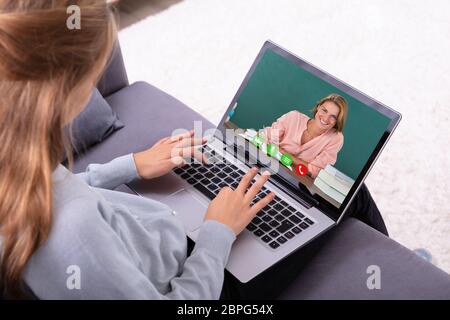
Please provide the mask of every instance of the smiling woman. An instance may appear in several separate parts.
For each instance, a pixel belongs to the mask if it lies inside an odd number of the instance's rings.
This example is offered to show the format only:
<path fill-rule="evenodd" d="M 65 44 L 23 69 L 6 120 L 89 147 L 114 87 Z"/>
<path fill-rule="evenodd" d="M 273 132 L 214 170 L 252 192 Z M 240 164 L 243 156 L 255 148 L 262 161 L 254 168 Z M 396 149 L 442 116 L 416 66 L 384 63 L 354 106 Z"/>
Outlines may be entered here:
<path fill-rule="evenodd" d="M 306 165 L 312 177 L 317 176 L 319 170 L 325 168 L 326 165 L 336 163 L 337 155 L 342 148 L 344 141 L 343 130 L 348 111 L 348 105 L 345 99 L 341 96 L 337 94 L 330 94 L 319 101 L 314 108 L 312 118 L 298 111 L 291 111 L 285 114 L 278 119 L 269 127 L 264 129 L 264 135 L 268 143 L 273 143 L 278 145 L 281 153 L 289 153 L 293 158 L 294 165 L 301 164 Z"/>

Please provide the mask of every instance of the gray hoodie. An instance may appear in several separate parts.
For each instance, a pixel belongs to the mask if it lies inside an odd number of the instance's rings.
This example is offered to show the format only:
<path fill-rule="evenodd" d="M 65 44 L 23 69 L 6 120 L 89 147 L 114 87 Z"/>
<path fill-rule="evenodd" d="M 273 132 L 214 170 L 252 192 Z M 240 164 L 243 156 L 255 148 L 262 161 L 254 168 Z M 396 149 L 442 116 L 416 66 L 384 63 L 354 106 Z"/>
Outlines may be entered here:
<path fill-rule="evenodd" d="M 218 222 L 210 220 L 203 223 L 194 249 L 191 255 L 187 258 L 187 240 L 183 225 L 172 215 L 169 207 L 159 202 L 133 195 L 112 190 L 118 186 L 138 178 L 134 161 L 131 154 L 116 159 L 104 165 L 91 164 L 84 173 L 74 175 L 60 164 L 53 173 L 53 222 L 49 238 L 32 256 L 25 269 L 24 280 L 38 298 L 45 299 L 218 299 L 223 285 L 224 271 L 235 236 L 229 227 Z"/>

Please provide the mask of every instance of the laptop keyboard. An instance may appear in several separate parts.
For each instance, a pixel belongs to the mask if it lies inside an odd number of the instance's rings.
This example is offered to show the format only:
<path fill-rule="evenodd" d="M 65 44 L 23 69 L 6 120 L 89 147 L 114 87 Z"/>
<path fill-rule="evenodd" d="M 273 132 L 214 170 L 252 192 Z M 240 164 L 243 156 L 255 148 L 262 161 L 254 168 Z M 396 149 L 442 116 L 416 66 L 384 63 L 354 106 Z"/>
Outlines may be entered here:
<path fill-rule="evenodd" d="M 313 220 L 300 212 L 276 195 L 273 201 L 260 211 L 257 215 L 246 227 L 254 236 L 258 238 L 267 246 L 273 249 L 276 249 L 283 245 L 314 224 Z M 204 165 L 194 162 L 181 168 L 174 169 L 173 171 L 210 199 L 214 199 L 222 187 L 228 186 L 235 190 L 245 172 L 215 153 L 209 146 L 203 146 L 202 150 L 204 154 L 210 161 L 211 165 Z M 252 205 L 271 192 L 264 186 L 252 201 Z"/>

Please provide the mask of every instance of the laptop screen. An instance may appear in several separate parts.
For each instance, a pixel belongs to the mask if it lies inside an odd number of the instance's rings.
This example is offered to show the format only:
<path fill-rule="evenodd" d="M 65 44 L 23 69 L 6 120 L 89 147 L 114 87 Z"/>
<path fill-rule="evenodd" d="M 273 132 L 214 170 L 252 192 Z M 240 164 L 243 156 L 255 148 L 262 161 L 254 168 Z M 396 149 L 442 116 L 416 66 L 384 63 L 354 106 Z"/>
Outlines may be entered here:
<path fill-rule="evenodd" d="M 257 149 L 258 161 L 269 168 L 279 178 L 285 183 L 301 192 L 323 208 L 335 214 L 341 213 L 359 187 L 376 158 L 400 119 L 400 115 L 274 44 L 270 42 L 266 42 L 219 125 L 219 129 L 229 137 L 231 132 L 235 145 L 243 145 L 252 150 Z"/>

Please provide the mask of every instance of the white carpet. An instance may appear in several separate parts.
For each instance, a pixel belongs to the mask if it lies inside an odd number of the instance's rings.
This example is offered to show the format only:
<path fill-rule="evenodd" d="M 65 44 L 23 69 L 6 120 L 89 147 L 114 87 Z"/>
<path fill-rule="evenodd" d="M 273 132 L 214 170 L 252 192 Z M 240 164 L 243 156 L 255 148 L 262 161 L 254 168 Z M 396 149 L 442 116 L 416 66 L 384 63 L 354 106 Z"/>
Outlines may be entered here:
<path fill-rule="evenodd" d="M 392 238 L 411 249 L 423 247 L 430 251 L 439 267 L 450 273 L 450 208 L 448 199 L 450 195 L 450 117 L 450 2 L 446 0 L 420 1 L 379 0 L 375 1 L 348 0 L 344 1 L 266 0 L 185 0 L 120 32 L 120 38 L 130 82 L 144 80 L 171 94 L 213 122 L 217 123 L 244 77 L 264 41 L 270 39 L 403 114 L 403 120 L 368 178 L 367 183 L 384 217 Z"/>

